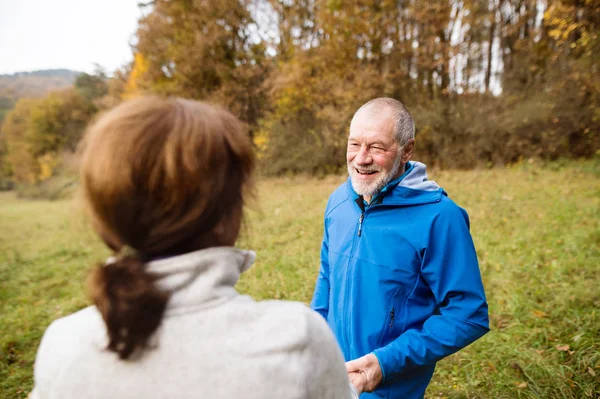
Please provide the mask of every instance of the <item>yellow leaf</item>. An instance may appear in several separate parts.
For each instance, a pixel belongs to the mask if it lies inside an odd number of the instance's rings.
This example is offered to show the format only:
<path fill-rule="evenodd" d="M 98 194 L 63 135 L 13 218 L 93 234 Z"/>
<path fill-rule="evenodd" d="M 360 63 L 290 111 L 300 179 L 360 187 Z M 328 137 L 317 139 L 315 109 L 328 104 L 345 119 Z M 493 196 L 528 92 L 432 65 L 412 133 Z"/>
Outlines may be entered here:
<path fill-rule="evenodd" d="M 527 388 L 528 384 L 526 382 L 523 382 L 519 383 L 515 383 L 516 387 L 520 389 L 524 389 Z"/>
<path fill-rule="evenodd" d="M 145 57 L 140 53 L 136 52 L 134 56 L 134 64 L 132 69 L 128 77 L 122 97 L 125 99 L 133 98 L 139 95 L 140 89 L 140 83 L 147 72 L 149 68 L 149 64 Z"/>
<path fill-rule="evenodd" d="M 568 344 L 566 345 L 556 345 L 556 349 L 559 351 L 561 351 L 565 352 L 570 350 L 570 346 Z"/>
<path fill-rule="evenodd" d="M 590 375 L 594 377 L 596 376 L 596 372 L 590 367 L 588 367 L 587 370 Z"/>

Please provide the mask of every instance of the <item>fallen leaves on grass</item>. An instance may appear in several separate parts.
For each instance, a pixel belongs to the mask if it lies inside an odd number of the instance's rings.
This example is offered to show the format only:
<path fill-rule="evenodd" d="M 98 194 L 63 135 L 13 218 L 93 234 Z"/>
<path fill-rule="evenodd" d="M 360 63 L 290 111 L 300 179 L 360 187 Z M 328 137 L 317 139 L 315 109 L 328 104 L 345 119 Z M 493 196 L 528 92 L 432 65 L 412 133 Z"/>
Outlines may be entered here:
<path fill-rule="evenodd" d="M 534 317 L 540 318 L 544 318 L 548 317 L 547 313 L 541 310 L 534 309 L 531 313 L 535 316 Z"/>
<path fill-rule="evenodd" d="M 523 389 L 527 388 L 528 385 L 527 382 L 519 382 L 521 383 L 515 382 L 515 386 L 519 389 Z"/>
<path fill-rule="evenodd" d="M 500 314 L 498 315 L 490 315 L 490 320 L 493 326 L 497 329 L 501 330 L 505 328 L 509 325 L 512 320 L 512 316 L 504 314 Z"/>

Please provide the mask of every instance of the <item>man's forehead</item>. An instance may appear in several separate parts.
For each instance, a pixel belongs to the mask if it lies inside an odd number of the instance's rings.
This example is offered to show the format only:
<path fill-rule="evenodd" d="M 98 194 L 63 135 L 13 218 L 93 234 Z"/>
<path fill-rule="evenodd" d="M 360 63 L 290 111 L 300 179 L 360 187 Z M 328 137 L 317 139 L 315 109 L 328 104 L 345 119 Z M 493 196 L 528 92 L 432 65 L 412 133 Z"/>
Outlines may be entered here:
<path fill-rule="evenodd" d="M 355 115 L 350 126 L 349 139 L 367 138 L 372 139 L 376 139 L 379 141 L 389 141 L 393 139 L 393 135 L 394 121 L 389 113 L 381 112 L 374 113 L 361 111 L 361 112 Z"/>
<path fill-rule="evenodd" d="M 394 110 L 393 108 L 387 105 L 372 104 L 358 110 L 354 117 L 366 118 L 369 119 L 369 118 L 384 119 L 393 118 Z"/>

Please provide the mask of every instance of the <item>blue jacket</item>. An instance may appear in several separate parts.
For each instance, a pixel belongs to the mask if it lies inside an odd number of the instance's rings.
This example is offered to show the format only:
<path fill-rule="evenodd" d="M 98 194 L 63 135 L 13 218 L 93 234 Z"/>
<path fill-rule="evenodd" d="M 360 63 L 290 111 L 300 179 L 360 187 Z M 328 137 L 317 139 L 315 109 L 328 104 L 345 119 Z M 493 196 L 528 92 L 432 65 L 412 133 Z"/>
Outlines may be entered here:
<path fill-rule="evenodd" d="M 405 174 L 391 183 L 367 206 L 354 191 L 349 180 L 331 195 L 326 208 L 324 236 L 321 253 L 321 266 L 311 306 L 327 320 L 337 339 L 347 362 L 373 352 L 378 359 L 383 373 L 383 381 L 373 393 L 364 393 L 361 398 L 384 398 L 403 399 L 422 398 L 433 373 L 437 361 L 468 345 L 489 331 L 487 305 L 474 246 L 469 230 L 469 220 L 466 212 L 455 204 L 437 184 L 428 180 L 424 163 L 410 162 Z"/>

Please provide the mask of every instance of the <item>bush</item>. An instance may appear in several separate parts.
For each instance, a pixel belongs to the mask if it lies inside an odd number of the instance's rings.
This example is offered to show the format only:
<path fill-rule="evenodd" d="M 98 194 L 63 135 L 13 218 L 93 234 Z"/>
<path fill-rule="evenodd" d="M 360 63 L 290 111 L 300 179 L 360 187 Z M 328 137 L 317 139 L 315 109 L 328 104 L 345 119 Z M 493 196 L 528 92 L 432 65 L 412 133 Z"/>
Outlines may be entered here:
<path fill-rule="evenodd" d="M 562 88 L 560 92 L 542 92 L 526 97 L 497 97 L 482 94 L 464 95 L 425 102 L 414 106 L 408 105 L 416 124 L 416 139 L 414 159 L 438 168 L 470 169 L 514 164 L 523 159 L 535 158 L 545 160 L 555 160 L 559 158 L 590 158 L 600 151 L 600 117 L 594 116 L 595 108 L 586 103 L 586 94 L 580 90 L 578 84 Z M 267 132 L 268 141 L 259 148 L 262 171 L 268 174 L 297 173 L 301 172 L 314 174 L 339 172 L 345 168 L 345 150 L 347 133 L 352 115 L 339 115 L 337 124 L 332 128 L 333 118 L 321 120 L 311 113 L 302 110 L 285 121 L 271 121 L 262 128 Z"/>
<path fill-rule="evenodd" d="M 67 176 L 55 176 L 40 183 L 33 185 L 21 185 L 16 187 L 17 195 L 20 198 L 35 199 L 44 199 L 52 201 L 72 197 L 78 185 L 75 178 Z"/>

